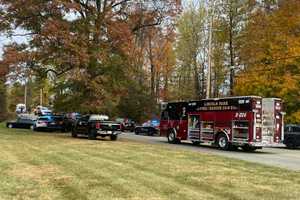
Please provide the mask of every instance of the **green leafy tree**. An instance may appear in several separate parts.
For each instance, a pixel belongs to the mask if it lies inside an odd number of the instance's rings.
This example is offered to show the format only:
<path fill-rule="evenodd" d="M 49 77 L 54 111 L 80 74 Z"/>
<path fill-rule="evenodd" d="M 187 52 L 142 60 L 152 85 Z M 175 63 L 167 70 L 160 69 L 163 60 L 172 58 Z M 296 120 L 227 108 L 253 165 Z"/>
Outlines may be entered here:
<path fill-rule="evenodd" d="M 126 95 L 124 95 L 119 104 L 117 108 L 118 108 L 118 112 L 119 116 L 127 117 L 133 119 L 137 122 L 142 122 L 148 119 L 153 115 L 157 114 L 158 109 L 157 106 L 155 99 L 153 99 L 150 93 L 147 93 L 144 87 L 133 83 L 131 83 Z"/>
<path fill-rule="evenodd" d="M 279 5 L 273 6 L 271 10 L 262 8 L 256 10 L 251 17 L 246 29 L 244 42 L 240 52 L 240 57 L 244 64 L 244 69 L 239 72 L 235 90 L 236 94 L 245 95 L 253 94 L 268 97 L 278 97 L 284 100 L 286 114 L 286 122 L 300 123 L 300 71 L 300 50 L 299 46 L 300 42 L 299 25 L 300 18 L 298 13 L 300 12 L 300 5 L 298 1 L 294 0 L 289 1 L 281 1 Z"/>
<path fill-rule="evenodd" d="M 73 108 L 73 102 L 77 102 L 77 109 L 85 111 L 105 111 L 114 112 L 112 107 L 116 106 L 123 93 L 123 75 L 128 76 L 132 67 L 130 59 L 136 54 L 131 55 L 136 46 L 134 39 L 136 33 L 140 30 L 155 26 L 163 26 L 164 22 L 169 23 L 173 21 L 176 13 L 180 11 L 180 2 L 176 0 L 142 0 L 138 1 L 118 0 L 49 0 L 45 1 L 35 0 L 28 1 L 0 0 L 0 14 L 0 24 L 4 23 L 9 26 L 2 26 L 6 33 L 13 35 L 16 28 L 25 30 L 24 35 L 30 36 L 26 44 L 9 46 L 15 51 L 5 55 L 3 60 L 10 63 L 10 69 L 15 71 L 25 66 L 30 67 L 37 77 L 47 79 L 48 74 L 53 74 L 56 78 L 54 88 L 59 88 L 59 92 L 55 98 L 55 107 L 66 110 L 69 106 Z M 141 5 L 143 9 L 142 13 L 138 11 Z M 132 79 L 129 75 L 127 79 Z"/>
<path fill-rule="evenodd" d="M 8 90 L 8 97 L 7 95 L 8 103 L 8 108 L 10 112 L 15 112 L 17 104 L 24 103 L 24 85 L 22 85 L 18 82 L 15 82 Z"/>
<path fill-rule="evenodd" d="M 175 73 L 175 77 L 177 82 L 177 86 L 174 90 L 176 99 L 197 99 L 204 96 L 204 86 L 203 82 L 204 78 L 204 66 L 205 60 L 204 56 L 205 52 L 205 43 L 206 39 L 204 30 L 205 24 L 205 16 L 206 12 L 203 3 L 198 7 L 191 3 L 187 9 L 183 13 L 178 22 L 177 29 L 178 27 L 178 32 L 176 48 L 176 56 L 178 60 L 177 69 Z"/>

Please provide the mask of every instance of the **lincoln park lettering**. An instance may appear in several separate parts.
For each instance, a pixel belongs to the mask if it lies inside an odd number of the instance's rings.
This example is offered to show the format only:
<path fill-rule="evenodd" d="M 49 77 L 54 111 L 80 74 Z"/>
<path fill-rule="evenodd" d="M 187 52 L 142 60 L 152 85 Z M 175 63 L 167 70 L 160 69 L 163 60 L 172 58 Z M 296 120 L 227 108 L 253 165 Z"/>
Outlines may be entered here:
<path fill-rule="evenodd" d="M 198 111 L 208 111 L 225 110 L 235 110 L 239 109 L 235 106 L 229 105 L 228 101 L 221 101 L 217 102 L 204 102 L 204 105 L 197 108 Z"/>

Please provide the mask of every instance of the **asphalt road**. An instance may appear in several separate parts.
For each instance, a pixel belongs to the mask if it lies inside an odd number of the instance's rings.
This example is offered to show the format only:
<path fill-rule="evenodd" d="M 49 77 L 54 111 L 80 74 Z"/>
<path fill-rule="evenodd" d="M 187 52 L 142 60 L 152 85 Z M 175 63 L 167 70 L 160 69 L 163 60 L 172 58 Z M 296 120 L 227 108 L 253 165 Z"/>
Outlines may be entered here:
<path fill-rule="evenodd" d="M 155 144 L 159 144 L 167 146 L 171 148 L 179 148 L 193 151 L 200 152 L 217 155 L 244 160 L 246 161 L 259 163 L 272 166 L 293 170 L 300 171 L 300 148 L 291 150 L 284 148 L 264 148 L 250 153 L 239 150 L 235 151 L 223 151 L 213 147 L 205 145 L 195 146 L 189 142 L 183 142 L 180 144 L 171 144 L 167 143 L 167 139 L 164 137 L 137 135 L 133 133 L 124 133 L 120 135 L 120 138 L 146 143 Z"/>

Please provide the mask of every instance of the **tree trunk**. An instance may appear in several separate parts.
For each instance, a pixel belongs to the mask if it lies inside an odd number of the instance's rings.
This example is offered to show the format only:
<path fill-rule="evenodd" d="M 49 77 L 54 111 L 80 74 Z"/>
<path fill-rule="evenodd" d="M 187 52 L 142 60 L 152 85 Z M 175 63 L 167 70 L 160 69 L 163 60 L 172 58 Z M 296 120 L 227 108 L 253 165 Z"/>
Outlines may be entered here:
<path fill-rule="evenodd" d="M 197 60 L 196 60 L 197 55 L 194 55 L 193 63 L 194 67 L 194 78 L 195 84 L 194 82 L 195 92 L 196 94 L 195 95 L 196 99 L 200 99 L 200 87 L 199 74 L 197 64 Z"/>
<path fill-rule="evenodd" d="M 234 58 L 233 35 L 233 13 L 232 8 L 230 9 L 229 20 L 230 25 L 229 30 L 229 42 L 230 58 L 230 93 L 231 97 L 233 95 L 234 83 L 234 75 L 235 77 L 234 68 Z"/>
<path fill-rule="evenodd" d="M 168 84 L 169 78 L 168 77 L 168 73 L 165 73 L 164 82 L 164 101 L 168 101 L 169 100 L 168 93 Z"/>
<path fill-rule="evenodd" d="M 0 121 L 5 120 L 7 112 L 6 91 L 5 80 L 4 78 L 0 78 L 0 106 L 1 104 L 0 109 Z"/>
<path fill-rule="evenodd" d="M 214 77 L 213 82 L 213 96 L 214 98 L 218 97 L 219 91 L 218 92 L 219 87 L 218 82 L 218 75 L 217 70 L 215 65 L 213 76 Z"/>
<path fill-rule="evenodd" d="M 155 87 L 155 95 L 157 102 L 160 98 L 160 74 L 156 69 Z"/>
<path fill-rule="evenodd" d="M 149 55 L 150 65 L 151 81 L 150 86 L 151 84 L 151 96 L 154 97 L 155 93 L 155 67 L 153 59 L 152 46 L 152 41 L 151 32 L 149 35 L 149 47 L 148 45 L 149 51 Z"/>

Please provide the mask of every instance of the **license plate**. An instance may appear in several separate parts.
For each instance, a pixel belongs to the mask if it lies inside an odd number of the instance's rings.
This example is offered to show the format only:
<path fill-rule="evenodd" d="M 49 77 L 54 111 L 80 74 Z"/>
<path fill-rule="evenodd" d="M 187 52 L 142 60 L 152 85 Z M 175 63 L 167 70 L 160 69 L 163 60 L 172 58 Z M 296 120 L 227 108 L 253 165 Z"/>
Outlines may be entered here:
<path fill-rule="evenodd" d="M 111 134 L 112 134 L 112 131 L 109 131 L 106 133 Z"/>

